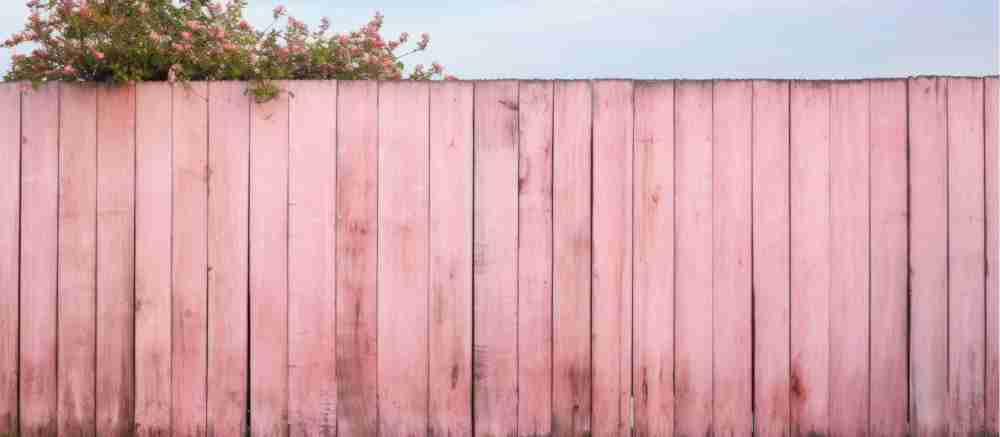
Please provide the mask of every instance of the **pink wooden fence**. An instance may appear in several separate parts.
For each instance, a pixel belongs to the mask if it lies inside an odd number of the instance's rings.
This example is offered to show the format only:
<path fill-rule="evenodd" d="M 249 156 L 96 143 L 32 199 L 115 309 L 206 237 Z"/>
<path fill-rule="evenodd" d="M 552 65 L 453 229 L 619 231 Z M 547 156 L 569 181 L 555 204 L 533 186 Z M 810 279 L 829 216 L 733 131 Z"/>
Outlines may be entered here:
<path fill-rule="evenodd" d="M 743 435 L 964 435 L 998 431 L 997 78 L 924 78 L 848 81 L 674 81 L 292 82 L 277 101 L 252 105 L 243 83 L 146 84 L 121 88 L 50 84 L 35 90 L 0 84 L 0 432 L 25 436 L 78 435 L 278 436 Z"/>

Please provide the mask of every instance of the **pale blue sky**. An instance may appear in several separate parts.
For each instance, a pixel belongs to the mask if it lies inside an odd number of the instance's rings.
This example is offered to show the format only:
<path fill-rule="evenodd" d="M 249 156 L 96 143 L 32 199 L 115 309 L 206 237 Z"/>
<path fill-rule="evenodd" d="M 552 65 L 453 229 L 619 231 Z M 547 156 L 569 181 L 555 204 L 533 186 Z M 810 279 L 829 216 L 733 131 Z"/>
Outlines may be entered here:
<path fill-rule="evenodd" d="M 250 18 L 257 25 L 267 25 L 274 5 L 285 4 L 293 15 L 313 25 L 323 16 L 331 17 L 335 30 L 354 29 L 366 22 L 376 9 L 386 15 L 385 35 L 431 33 L 430 51 L 410 61 L 440 61 L 449 72 L 465 79 L 509 78 L 825 78 L 902 76 L 924 74 L 985 75 L 998 73 L 998 0 L 525 0 L 339 0 L 250 0 Z M 0 23 L 0 33 L 5 36 L 20 29 L 27 13 L 22 0 L 0 0 Z M 10 52 L 0 57 L 0 69 L 7 71 Z"/>

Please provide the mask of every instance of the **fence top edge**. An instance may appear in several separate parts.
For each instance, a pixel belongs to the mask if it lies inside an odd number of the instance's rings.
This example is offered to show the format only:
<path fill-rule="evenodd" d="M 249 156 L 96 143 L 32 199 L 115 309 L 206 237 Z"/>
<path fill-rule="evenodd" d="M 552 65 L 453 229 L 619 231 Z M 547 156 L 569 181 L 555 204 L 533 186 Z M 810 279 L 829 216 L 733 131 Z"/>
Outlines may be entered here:
<path fill-rule="evenodd" d="M 447 81 L 428 81 L 429 84 L 452 83 L 524 82 L 613 82 L 620 81 L 640 83 L 675 82 L 796 82 L 817 83 L 902 81 L 917 79 L 999 79 L 1000 75 L 992 75 L 919 75 L 888 77 L 849 78 L 719 78 L 619 78 L 565 79 L 556 78 L 548 79 L 528 78 L 462 79 Z M 408 80 L 354 80 L 292 79 L 290 80 L 275 80 L 280 83 L 353 82 L 375 82 L 384 83 L 413 82 Z M 54 83 L 87 86 L 96 85 L 107 86 L 111 84 L 102 83 L 75 81 L 52 81 L 45 84 Z M 250 81 L 223 80 L 219 81 L 194 81 L 179 83 L 182 87 L 186 83 L 246 83 Z M 163 81 L 148 81 L 131 83 L 122 85 L 133 86 L 139 84 L 167 84 Z M 6 85 L 24 85 L 30 83 L 18 81 L 16 82 L 1 82 Z"/>

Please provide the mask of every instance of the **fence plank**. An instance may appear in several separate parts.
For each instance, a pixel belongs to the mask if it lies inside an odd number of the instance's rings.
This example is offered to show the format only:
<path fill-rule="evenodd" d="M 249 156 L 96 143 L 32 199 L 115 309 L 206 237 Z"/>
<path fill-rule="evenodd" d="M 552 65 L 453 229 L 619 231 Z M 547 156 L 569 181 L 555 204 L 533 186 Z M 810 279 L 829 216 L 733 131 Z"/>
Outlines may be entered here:
<path fill-rule="evenodd" d="M 754 345 L 754 407 L 756 414 L 756 431 L 761 435 L 790 435 L 790 429 L 790 286 L 789 125 L 789 81 L 754 81 L 753 85 L 752 190 L 753 227 L 752 244 Z"/>
<path fill-rule="evenodd" d="M 469 436 L 472 431 L 472 385 L 472 282 L 473 116 L 473 84 L 449 81 L 430 85 L 430 127 L 429 131 L 430 187 L 430 271 L 429 388 L 429 434 L 439 436 Z"/>
<path fill-rule="evenodd" d="M 0 435 L 5 433 L 11 435 L 17 433 L 18 387 L 19 263 L 20 206 L 21 129 L 21 100 L 19 84 L 8 83 L 0 86 Z"/>
<path fill-rule="evenodd" d="M 172 240 L 171 236 L 173 208 L 171 189 L 172 163 L 171 126 L 172 90 L 168 83 L 144 83 L 136 86 L 135 150 L 136 156 L 135 240 L 135 381 L 140 382 L 135 385 L 135 430 L 140 437 L 164 435 L 171 433 L 171 254 Z"/>
<path fill-rule="evenodd" d="M 752 83 L 748 81 L 715 81 L 713 96 L 713 299 L 713 412 L 714 432 L 723 435 L 749 435 L 752 431 L 752 375 L 751 360 L 752 348 L 751 241 L 751 190 Z"/>
<path fill-rule="evenodd" d="M 985 426 L 985 312 L 983 308 L 985 301 L 985 203 L 984 182 L 985 178 L 983 134 L 983 83 L 981 79 L 948 78 L 948 149 L 948 268 L 949 398 L 949 432 L 954 435 L 969 435 L 982 432 Z"/>
<path fill-rule="evenodd" d="M 475 83 L 474 208 L 474 311 L 473 368 L 474 434 L 479 435 L 515 435 L 517 420 L 517 211 L 517 164 L 518 160 L 517 115 L 517 83 L 509 81 Z"/>
<path fill-rule="evenodd" d="M 172 410 L 172 433 L 178 436 L 206 436 L 207 344 L 208 223 L 208 123 L 207 86 L 204 82 L 173 86 L 173 119 L 172 123 L 173 153 L 172 187 L 173 191 L 172 297 L 172 355 L 171 370 Z"/>
<path fill-rule="evenodd" d="M 631 385 L 632 273 L 633 119 L 633 85 L 627 81 L 596 81 L 594 85 L 594 176 L 595 184 L 593 190 L 594 205 L 593 228 L 593 304 L 602 310 L 594 313 L 592 326 L 593 356 L 593 426 L 595 435 L 627 435 L 629 431 Z"/>
<path fill-rule="evenodd" d="M 518 186 L 518 315 L 517 323 L 518 341 L 518 385 L 526 388 L 518 392 L 518 435 L 550 435 L 552 420 L 552 357 L 551 353 L 552 329 L 552 142 L 553 81 L 521 81 L 518 88 L 519 167 Z"/>
<path fill-rule="evenodd" d="M 295 81 L 285 84 L 289 94 L 289 127 L 288 286 L 288 384 L 289 434 L 293 436 L 312 436 L 331 437 L 336 434 L 337 409 L 335 284 L 336 280 L 335 233 L 336 183 L 336 111 L 337 81 Z"/>
<path fill-rule="evenodd" d="M 869 145 L 869 86 L 867 82 L 853 81 L 835 83 L 831 89 L 830 166 L 831 246 L 831 278 L 835 278 L 830 292 L 830 433 L 837 435 L 863 435 L 868 432 L 869 420 L 869 258 L 870 254 L 869 227 L 869 180 L 870 176 Z"/>
<path fill-rule="evenodd" d="M 908 255 L 907 202 L 906 81 L 870 81 L 871 103 L 871 220 L 871 287 L 870 333 L 871 369 L 871 423 L 870 434 L 875 435 L 905 435 L 907 431 L 907 318 L 908 304 L 907 259 Z"/>
<path fill-rule="evenodd" d="M 376 82 L 361 81 L 355 82 L 343 81 L 338 83 L 337 131 L 338 136 L 337 165 L 337 247 L 336 251 L 337 293 L 337 345 L 338 435 L 375 435 L 377 431 L 376 296 L 377 240 L 378 108 L 377 104 L 378 90 Z"/>
<path fill-rule="evenodd" d="M 675 434 L 688 435 L 706 435 L 712 432 L 713 389 L 712 385 L 713 371 L 712 272 L 713 268 L 712 203 L 712 81 L 682 81 L 676 83 L 675 134 L 675 197 L 676 201 L 675 222 L 675 359 Z"/>
<path fill-rule="evenodd" d="M 674 354 L 674 197 L 674 82 L 640 82 L 635 84 L 635 191 L 634 219 L 635 227 L 634 349 L 632 383 L 635 401 L 635 432 L 637 436 L 673 436 L 674 414 L 674 386 L 673 382 Z"/>
<path fill-rule="evenodd" d="M 429 90 L 426 83 L 412 82 L 381 82 L 379 90 L 379 155 L 378 280 L 380 295 L 378 302 L 378 326 L 379 434 L 384 435 L 414 435 L 426 433 L 428 420 L 428 291 L 429 137 Z"/>
<path fill-rule="evenodd" d="M 246 431 L 248 342 L 248 249 L 250 108 L 251 100 L 245 93 L 246 85 L 238 82 L 209 82 L 208 87 L 208 248 L 208 360 L 207 425 L 209 435 L 238 435 Z"/>
<path fill-rule="evenodd" d="M 908 95 L 909 175 L 916 175 L 909 180 L 910 223 L 909 236 L 910 337 L 909 352 L 910 406 L 911 432 L 919 436 L 935 436 L 947 433 L 948 357 L 948 293 L 947 274 L 948 211 L 947 82 L 942 78 L 915 78 L 908 81 Z"/>
<path fill-rule="evenodd" d="M 97 306 L 97 431 L 100 436 L 121 436 L 132 435 L 134 419 L 134 335 L 133 308 L 135 272 L 134 264 L 135 174 L 135 88 L 132 84 L 114 87 L 100 86 L 97 93 Z"/>
<path fill-rule="evenodd" d="M 57 339 L 59 435 L 82 436 L 95 434 L 96 328 L 96 266 L 97 147 L 96 126 L 97 94 L 94 85 L 60 85 L 59 173 L 58 312 L 56 316 L 58 327 Z"/>
<path fill-rule="evenodd" d="M 587 81 L 559 81 L 554 84 L 553 142 L 553 346 L 553 436 L 588 435 L 591 431 L 591 347 L 589 334 L 591 330 L 591 161 L 591 84 Z"/>
<path fill-rule="evenodd" d="M 48 84 L 24 93 L 22 102 L 21 177 L 21 197 L 33 201 L 22 203 L 21 215 L 20 262 L 19 420 L 20 434 L 25 437 L 54 435 L 57 431 L 57 368 L 56 364 L 57 336 L 57 287 L 59 152 L 59 84 Z"/>
<path fill-rule="evenodd" d="M 288 278 L 289 260 L 288 256 L 289 128 L 289 94 L 285 91 L 266 103 L 250 103 L 249 198 L 249 248 L 250 350 L 255 352 L 250 355 L 250 430 L 253 435 L 283 437 L 288 431 L 288 346 L 289 336 L 288 303 L 289 299 Z"/>
<path fill-rule="evenodd" d="M 987 325 L 986 329 L 987 349 L 987 364 L 985 403 L 987 432 L 996 434 L 1000 429 L 1000 379 L 1000 343 L 997 338 L 1000 333 L 1000 300 L 998 294 L 999 283 L 997 270 L 1000 266 L 997 227 L 999 222 L 997 203 L 999 197 L 997 176 L 998 164 L 998 114 L 998 77 L 985 78 L 984 98 L 985 102 L 985 156 L 986 185 L 985 189 L 986 203 L 986 249 L 987 261 L 986 294 Z"/>
<path fill-rule="evenodd" d="M 791 403 L 792 435 L 803 435 L 814 433 L 825 436 L 829 428 L 828 408 L 829 402 L 829 352 L 830 230 L 829 166 L 830 130 L 830 84 L 826 82 L 792 82 L 791 87 L 790 164 L 791 292 L 790 301 Z"/>

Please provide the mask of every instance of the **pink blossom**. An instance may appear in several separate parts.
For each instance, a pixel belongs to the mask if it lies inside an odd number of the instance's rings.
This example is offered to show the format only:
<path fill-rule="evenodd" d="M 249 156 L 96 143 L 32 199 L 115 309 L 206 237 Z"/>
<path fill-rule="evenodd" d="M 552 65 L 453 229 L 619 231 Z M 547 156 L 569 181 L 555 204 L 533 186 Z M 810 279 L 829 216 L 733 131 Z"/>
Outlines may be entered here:
<path fill-rule="evenodd" d="M 285 6 L 282 5 L 276 6 L 273 11 L 273 17 L 276 19 L 284 15 L 286 11 L 286 10 Z"/>
<path fill-rule="evenodd" d="M 185 32 L 181 32 L 182 39 L 189 40 L 192 38 L 192 34 L 189 32 L 183 31 Z"/>
<path fill-rule="evenodd" d="M 442 65 L 434 61 L 431 65 L 431 72 L 434 74 L 439 74 L 444 71 Z"/>
<path fill-rule="evenodd" d="M 241 20 L 239 24 L 239 27 L 244 30 L 246 30 L 250 29 L 250 24 L 245 20 Z"/>
<path fill-rule="evenodd" d="M 424 50 L 428 46 L 430 37 L 428 33 L 422 33 L 421 36 L 421 40 L 418 42 L 417 47 L 420 50 Z"/>
<path fill-rule="evenodd" d="M 65 74 L 71 75 L 75 73 L 77 71 L 76 70 L 73 66 L 69 65 L 65 65 L 67 66 L 64 66 L 63 71 Z"/>
<path fill-rule="evenodd" d="M 105 57 L 104 53 L 101 52 L 95 49 L 91 48 L 91 51 L 94 57 L 98 60 L 103 60 Z"/>

